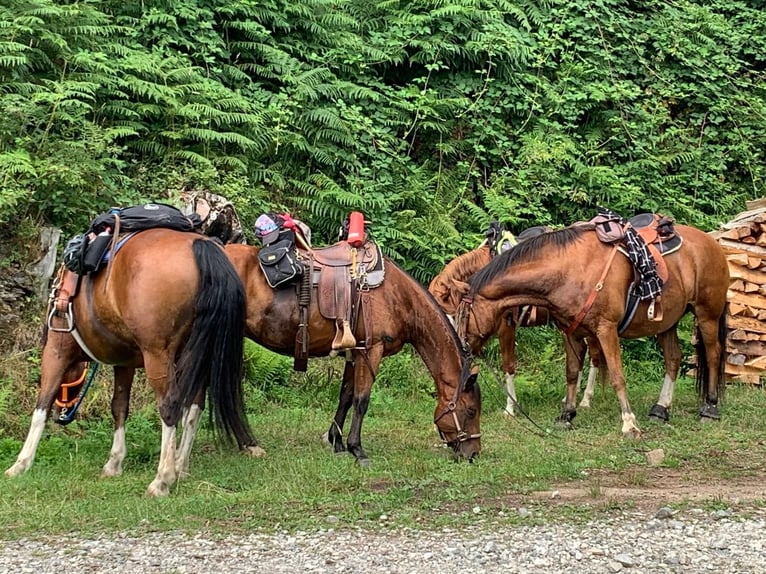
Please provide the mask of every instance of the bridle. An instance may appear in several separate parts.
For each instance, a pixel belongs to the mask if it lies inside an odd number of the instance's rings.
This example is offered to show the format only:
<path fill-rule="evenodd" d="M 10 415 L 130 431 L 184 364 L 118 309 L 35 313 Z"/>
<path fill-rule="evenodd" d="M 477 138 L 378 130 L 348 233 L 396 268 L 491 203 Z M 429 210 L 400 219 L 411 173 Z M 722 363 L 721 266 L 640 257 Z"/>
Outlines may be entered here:
<path fill-rule="evenodd" d="M 477 439 L 481 437 L 481 432 L 469 434 L 462 427 L 456 413 L 456 408 L 460 393 L 465 389 L 465 382 L 469 376 L 467 366 L 461 375 L 461 379 L 455 389 L 454 395 L 445 408 L 439 415 L 434 418 L 433 423 L 437 426 L 437 430 L 443 443 L 451 447 L 456 450 L 458 445 L 469 440 Z M 457 435 L 453 440 L 448 440 L 443 432 L 438 426 L 438 421 L 448 414 L 452 415 Z M 472 356 L 468 355 L 466 365 L 470 364 Z"/>
<path fill-rule="evenodd" d="M 462 298 L 455 312 L 454 321 L 454 326 L 458 336 L 462 343 L 466 352 L 470 353 L 470 348 L 467 341 L 467 336 L 470 318 L 474 315 L 473 302 L 473 298 L 465 294 Z M 481 331 L 477 331 L 478 336 L 483 340 L 485 337 Z M 477 327 L 478 329 L 478 321 L 474 318 Z"/>

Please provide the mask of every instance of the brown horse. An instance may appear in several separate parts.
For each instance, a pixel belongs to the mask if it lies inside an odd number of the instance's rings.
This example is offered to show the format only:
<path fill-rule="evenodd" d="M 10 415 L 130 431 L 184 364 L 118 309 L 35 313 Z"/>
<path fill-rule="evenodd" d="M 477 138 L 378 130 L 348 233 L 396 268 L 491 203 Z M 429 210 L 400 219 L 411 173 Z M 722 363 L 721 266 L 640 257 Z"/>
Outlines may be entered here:
<path fill-rule="evenodd" d="M 455 257 L 445 267 L 431 282 L 428 289 L 453 323 L 456 311 L 463 294 L 461 287 L 469 278 L 489 263 L 497 253 L 491 241 L 484 243 L 478 248 Z M 515 352 L 517 328 L 547 325 L 551 323 L 547 309 L 527 306 L 512 309 L 498 325 L 496 334 L 498 338 L 502 361 L 502 367 L 505 374 L 506 394 L 507 398 L 504 413 L 509 416 L 514 417 L 517 399 L 514 381 L 516 370 Z M 586 388 L 580 404 L 580 408 L 589 408 L 599 370 L 592 359 Z"/>
<path fill-rule="evenodd" d="M 5 472 L 14 477 L 30 468 L 49 412 L 63 382 L 79 378 L 88 359 L 113 366 L 115 383 L 112 407 L 115 429 L 111 454 L 103 469 L 103 476 L 120 475 L 126 451 L 125 424 L 135 369 L 143 367 L 156 396 L 162 424 L 161 452 L 157 475 L 147 489 L 148 496 L 167 496 L 170 487 L 188 468 L 188 459 L 207 389 L 214 428 L 246 447 L 254 444 L 244 411 L 241 390 L 245 302 L 241 281 L 219 245 L 197 234 L 166 229 L 152 229 L 137 233 L 112 254 L 111 267 L 83 277 L 78 290 L 66 278 L 72 273 L 63 266 L 50 302 L 50 322 L 45 330 L 40 387 L 29 433 L 15 464 Z M 60 316 L 53 312 L 55 304 L 71 295 L 71 308 Z M 178 451 L 175 438 L 176 425 L 185 413 L 184 430 Z"/>
<path fill-rule="evenodd" d="M 666 373 L 665 384 L 652 414 L 669 408 L 681 358 L 676 329 L 677 323 L 689 308 L 693 311 L 697 322 L 698 388 L 705 401 L 699 416 L 711 419 L 719 418 L 718 404 L 719 384 L 723 381 L 726 296 L 729 280 L 726 258 L 715 240 L 700 230 L 685 226 L 676 226 L 676 232 L 684 239 L 681 248 L 664 258 L 669 274 L 661 293 L 663 316 L 659 321 L 648 318 L 649 301 L 641 302 L 632 321 L 620 336 L 617 328 L 624 314 L 627 293 L 634 276 L 632 264 L 620 254 L 609 263 L 614 247 L 601 242 L 594 231 L 594 224 L 580 224 L 530 239 L 495 259 L 462 286 L 467 297 L 459 305 L 457 322 L 459 333 L 467 339 L 472 348 L 480 348 L 496 329 L 510 308 L 526 304 L 547 306 L 559 328 L 577 325 L 567 340 L 567 394 L 560 419 L 567 424 L 574 418 L 578 373 L 584 357 L 586 336 L 598 342 L 621 408 L 623 436 L 641 436 L 628 401 L 620 356 L 619 336 L 634 338 L 656 335 L 664 352 Z"/>
<path fill-rule="evenodd" d="M 361 443 L 362 422 L 368 407 L 371 388 L 382 358 L 399 352 L 405 343 L 411 343 L 422 359 L 436 382 L 437 398 L 434 421 L 445 443 L 452 447 L 454 452 L 471 460 L 480 452 L 480 394 L 475 371 L 447 317 L 426 290 L 388 258 L 384 258 L 385 279 L 379 287 L 361 291 L 361 310 L 359 319 L 351 326 L 356 341 L 363 342 L 348 351 L 337 411 L 327 437 L 337 453 L 347 448 L 362 465 L 369 462 Z M 241 245 L 227 245 L 225 250 L 244 282 L 247 298 L 247 337 L 276 352 L 294 356 L 299 323 L 299 306 L 295 288 L 271 289 L 259 264 L 258 254 L 261 248 Z M 326 356 L 331 353 L 337 326 L 336 321 L 323 317 L 316 303 L 318 289 L 313 287 L 307 321 L 309 339 L 308 354 L 313 357 Z M 353 404 L 354 410 L 350 430 L 344 448 L 342 431 L 346 416 Z"/>

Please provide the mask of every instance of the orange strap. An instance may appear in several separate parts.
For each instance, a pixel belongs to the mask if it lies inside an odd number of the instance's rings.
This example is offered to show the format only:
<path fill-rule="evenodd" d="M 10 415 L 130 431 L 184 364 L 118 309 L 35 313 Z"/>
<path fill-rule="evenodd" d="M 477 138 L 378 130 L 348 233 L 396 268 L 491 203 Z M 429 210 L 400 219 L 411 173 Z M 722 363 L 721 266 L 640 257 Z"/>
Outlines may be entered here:
<path fill-rule="evenodd" d="M 603 290 L 603 284 L 610 268 L 618 248 L 618 244 L 615 244 L 610 254 L 599 280 L 590 293 L 583 307 L 566 330 L 563 332 L 568 336 L 572 334 L 580 324 L 591 308 L 599 291 Z"/>

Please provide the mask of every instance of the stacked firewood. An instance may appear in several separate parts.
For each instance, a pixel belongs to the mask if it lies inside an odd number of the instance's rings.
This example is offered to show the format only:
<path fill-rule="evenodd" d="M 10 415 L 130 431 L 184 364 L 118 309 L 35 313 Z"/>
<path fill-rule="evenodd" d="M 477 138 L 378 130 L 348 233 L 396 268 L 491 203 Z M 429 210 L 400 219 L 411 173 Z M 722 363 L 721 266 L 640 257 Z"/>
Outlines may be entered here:
<path fill-rule="evenodd" d="M 747 211 L 739 214 L 731 221 L 723 225 L 720 230 L 712 233 L 726 254 L 729 266 L 730 284 L 728 292 L 729 312 L 727 319 L 726 370 L 727 379 L 756 384 L 760 383 L 761 375 L 766 369 L 766 198 L 747 203 Z"/>

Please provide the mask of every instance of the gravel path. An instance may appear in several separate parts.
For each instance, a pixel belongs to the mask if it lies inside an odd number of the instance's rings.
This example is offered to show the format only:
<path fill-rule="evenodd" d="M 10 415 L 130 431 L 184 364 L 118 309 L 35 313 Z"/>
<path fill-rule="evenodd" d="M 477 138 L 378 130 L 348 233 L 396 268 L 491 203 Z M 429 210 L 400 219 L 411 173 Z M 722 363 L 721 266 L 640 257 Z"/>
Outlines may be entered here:
<path fill-rule="evenodd" d="M 489 520 L 463 528 L 432 531 L 381 528 L 374 531 L 330 529 L 312 533 L 250 534 L 218 537 L 207 534 L 157 533 L 135 537 L 121 532 L 92 539 L 65 537 L 0 542 L 0 573 L 164 573 L 389 573 L 393 574 L 488 573 L 609 573 L 644 574 L 666 572 L 690 574 L 699 573 L 766 574 L 766 508 L 750 509 L 745 517 L 729 510 L 707 511 L 692 509 L 674 513 L 667 507 L 651 513 L 632 511 L 580 525 L 556 524 L 511 527 Z M 526 509 L 519 508 L 521 515 L 529 514 Z"/>

